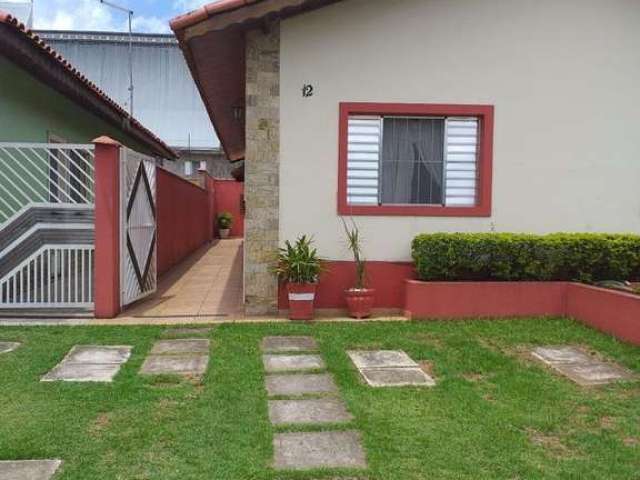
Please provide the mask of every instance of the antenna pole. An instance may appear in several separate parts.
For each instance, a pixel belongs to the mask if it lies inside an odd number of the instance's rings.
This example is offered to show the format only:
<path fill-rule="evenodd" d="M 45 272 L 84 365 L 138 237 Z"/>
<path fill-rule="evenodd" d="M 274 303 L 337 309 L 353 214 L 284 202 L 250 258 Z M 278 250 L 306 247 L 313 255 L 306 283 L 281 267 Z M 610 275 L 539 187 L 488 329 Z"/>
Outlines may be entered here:
<path fill-rule="evenodd" d="M 133 11 L 129 9 L 106 0 L 100 0 L 100 3 L 108 6 L 114 9 L 124 12 L 128 15 L 129 43 L 129 88 L 128 86 L 129 94 L 129 110 L 130 116 L 133 116 L 134 91 L 133 74 L 133 48 L 132 25 L 132 20 L 134 13 Z"/>

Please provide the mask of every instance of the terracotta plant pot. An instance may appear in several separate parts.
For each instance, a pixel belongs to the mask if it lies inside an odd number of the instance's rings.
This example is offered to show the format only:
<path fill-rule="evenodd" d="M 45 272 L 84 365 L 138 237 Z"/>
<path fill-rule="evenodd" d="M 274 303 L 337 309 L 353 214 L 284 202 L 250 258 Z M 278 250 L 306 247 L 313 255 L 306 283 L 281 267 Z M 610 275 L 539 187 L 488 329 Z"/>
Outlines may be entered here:
<path fill-rule="evenodd" d="M 221 239 L 225 239 L 229 238 L 230 234 L 230 229 L 219 229 L 219 234 Z"/>
<path fill-rule="evenodd" d="M 361 319 L 362 318 L 367 318 L 371 316 L 371 312 L 375 301 L 375 289 L 350 289 L 345 291 L 345 295 L 347 304 L 348 305 L 349 315 L 353 318 Z"/>
<path fill-rule="evenodd" d="M 290 283 L 287 285 L 289 304 L 289 319 L 294 320 L 309 320 L 313 319 L 314 313 L 314 304 L 317 285 L 310 283 Z"/>

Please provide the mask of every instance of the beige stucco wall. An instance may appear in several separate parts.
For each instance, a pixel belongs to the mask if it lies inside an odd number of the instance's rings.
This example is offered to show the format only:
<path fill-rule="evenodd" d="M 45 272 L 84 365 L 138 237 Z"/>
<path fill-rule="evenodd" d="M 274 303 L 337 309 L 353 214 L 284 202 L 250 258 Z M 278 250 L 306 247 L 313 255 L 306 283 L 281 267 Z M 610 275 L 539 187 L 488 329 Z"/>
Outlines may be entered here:
<path fill-rule="evenodd" d="M 372 260 L 406 260 L 410 258 L 409 245 L 414 235 L 421 232 L 456 231 L 507 231 L 530 232 L 579 231 L 640 232 L 640 10 L 640 3 L 636 0 L 346 0 L 341 3 L 284 21 L 281 27 L 281 84 L 280 241 L 305 233 L 313 234 L 322 255 L 332 259 L 347 258 L 336 206 L 338 155 L 338 103 L 344 101 L 451 103 L 495 104 L 493 213 L 491 218 L 356 217 L 365 235 L 367 257 Z M 301 90 L 304 83 L 312 83 L 316 91 L 312 98 L 303 98 Z"/>

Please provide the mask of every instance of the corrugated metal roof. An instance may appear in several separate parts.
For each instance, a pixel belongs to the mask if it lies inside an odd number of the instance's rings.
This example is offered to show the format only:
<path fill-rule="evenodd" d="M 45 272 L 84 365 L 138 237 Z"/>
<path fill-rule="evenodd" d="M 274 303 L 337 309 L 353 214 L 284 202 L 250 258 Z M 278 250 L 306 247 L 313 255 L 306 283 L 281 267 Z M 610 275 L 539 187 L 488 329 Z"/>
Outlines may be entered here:
<path fill-rule="evenodd" d="M 176 148 L 217 149 L 219 144 L 200 96 L 175 39 L 172 35 L 144 34 L 134 34 L 133 41 L 134 115 L 157 134 L 166 143 Z M 120 104 L 128 109 L 129 97 L 129 77 L 128 34 L 105 32 L 64 32 L 38 31 L 39 35 L 80 69 L 83 73 Z"/>

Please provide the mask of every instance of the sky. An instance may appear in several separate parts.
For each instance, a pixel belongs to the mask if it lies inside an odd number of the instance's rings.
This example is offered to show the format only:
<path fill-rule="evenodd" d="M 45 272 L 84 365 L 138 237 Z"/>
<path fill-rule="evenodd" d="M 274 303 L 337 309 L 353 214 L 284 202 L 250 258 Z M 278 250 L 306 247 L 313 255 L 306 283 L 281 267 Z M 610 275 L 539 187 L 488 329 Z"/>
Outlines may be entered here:
<path fill-rule="evenodd" d="M 113 9 L 101 4 L 99 0 L 33 0 L 34 6 L 34 29 L 74 30 L 123 31 L 127 30 L 127 14 Z M 171 18 L 212 2 L 214 0 L 109 0 L 134 11 L 133 24 L 133 30 L 137 32 L 152 33 L 166 33 L 170 32 L 168 23 Z"/>

